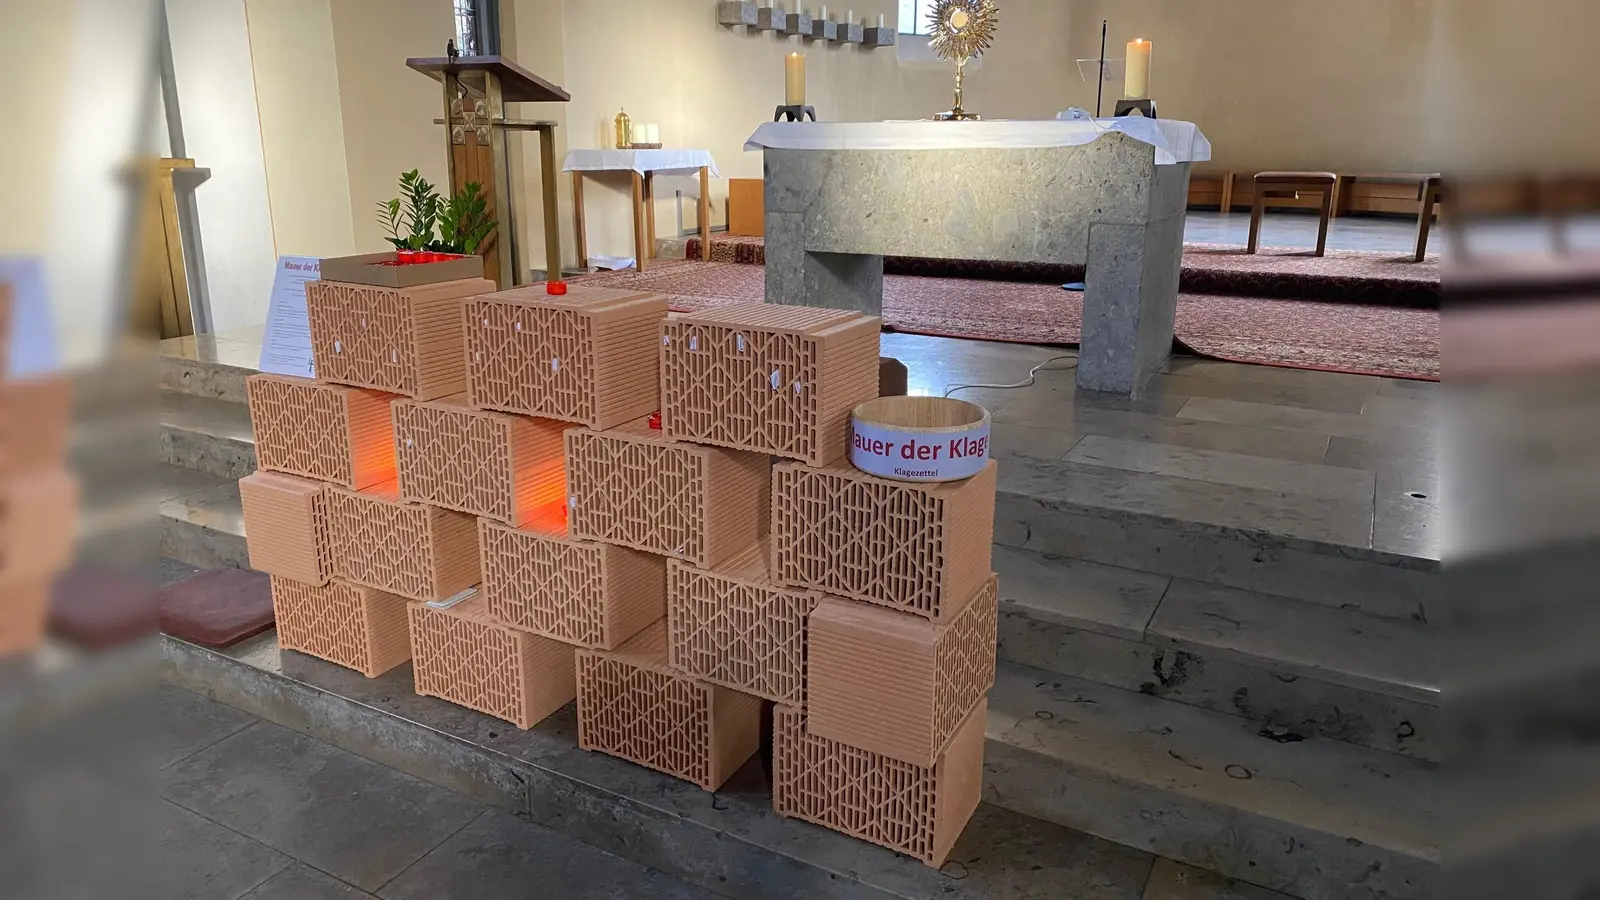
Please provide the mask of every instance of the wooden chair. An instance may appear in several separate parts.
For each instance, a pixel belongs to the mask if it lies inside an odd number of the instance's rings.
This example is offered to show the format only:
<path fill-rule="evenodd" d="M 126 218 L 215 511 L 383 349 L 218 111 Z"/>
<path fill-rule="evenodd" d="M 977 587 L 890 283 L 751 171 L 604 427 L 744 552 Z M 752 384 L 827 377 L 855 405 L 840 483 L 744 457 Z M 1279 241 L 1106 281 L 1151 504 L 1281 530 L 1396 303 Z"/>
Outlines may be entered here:
<path fill-rule="evenodd" d="M 1418 229 L 1414 257 L 1414 261 L 1421 262 L 1425 259 L 1430 232 L 1434 221 L 1437 205 L 1441 203 L 1443 194 L 1442 177 L 1437 174 L 1427 176 L 1421 188 Z"/>
<path fill-rule="evenodd" d="M 1320 194 L 1320 219 L 1316 255 L 1324 257 L 1338 176 L 1331 172 L 1262 172 L 1255 175 L 1251 219 L 1247 252 L 1253 254 L 1258 251 L 1260 229 L 1265 208 L 1269 205 L 1284 206 L 1274 200 L 1299 199 L 1300 193 Z"/>

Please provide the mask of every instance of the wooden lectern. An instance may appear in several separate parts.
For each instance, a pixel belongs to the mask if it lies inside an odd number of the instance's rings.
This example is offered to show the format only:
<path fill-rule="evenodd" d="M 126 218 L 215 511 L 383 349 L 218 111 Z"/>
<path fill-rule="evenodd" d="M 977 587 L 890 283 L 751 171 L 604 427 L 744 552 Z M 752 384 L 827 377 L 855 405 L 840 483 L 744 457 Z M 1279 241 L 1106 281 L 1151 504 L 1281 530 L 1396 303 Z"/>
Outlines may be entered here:
<path fill-rule="evenodd" d="M 499 224 L 494 238 L 485 251 L 485 277 L 495 280 L 502 290 L 520 283 L 520 270 L 506 133 L 509 129 L 539 132 L 543 197 L 547 276 L 560 279 L 561 255 L 557 208 L 557 184 L 553 121 L 508 118 L 505 104 L 519 102 L 568 102 L 569 93 L 500 56 L 463 56 L 407 59 L 407 66 L 442 82 L 445 117 L 434 121 L 445 126 L 449 180 L 453 194 L 470 182 L 479 182 L 485 188 L 490 213 Z"/>

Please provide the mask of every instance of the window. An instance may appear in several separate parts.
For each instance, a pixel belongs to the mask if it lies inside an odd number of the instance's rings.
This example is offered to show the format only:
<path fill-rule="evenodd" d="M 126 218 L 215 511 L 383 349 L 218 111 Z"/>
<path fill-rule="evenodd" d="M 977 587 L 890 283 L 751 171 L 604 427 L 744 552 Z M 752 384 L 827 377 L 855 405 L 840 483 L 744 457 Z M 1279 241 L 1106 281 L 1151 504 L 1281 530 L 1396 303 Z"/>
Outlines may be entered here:
<path fill-rule="evenodd" d="M 499 31 L 498 0 L 452 0 L 455 22 L 455 41 L 461 55 L 497 55 L 499 51 Z"/>
<path fill-rule="evenodd" d="M 455 31 L 456 45 L 462 56 L 482 56 L 479 38 L 479 12 L 476 0 L 454 0 Z"/>
<path fill-rule="evenodd" d="M 929 14 L 936 0 L 899 0 L 899 32 L 906 34 L 913 34 L 927 36 L 931 36 L 931 28 L 929 24 Z"/>

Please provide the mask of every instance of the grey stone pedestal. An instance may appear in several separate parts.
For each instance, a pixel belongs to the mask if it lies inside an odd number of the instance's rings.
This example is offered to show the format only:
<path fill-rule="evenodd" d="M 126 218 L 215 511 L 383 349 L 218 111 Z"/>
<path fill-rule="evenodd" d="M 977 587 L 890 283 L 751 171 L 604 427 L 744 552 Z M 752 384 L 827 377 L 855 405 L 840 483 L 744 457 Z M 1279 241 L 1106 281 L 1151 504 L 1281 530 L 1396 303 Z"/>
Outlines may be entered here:
<path fill-rule="evenodd" d="M 1076 377 L 1081 388 L 1130 394 L 1138 392 L 1171 352 L 1190 165 L 1155 165 L 1153 146 L 1110 132 L 1087 145 L 1060 148 L 924 150 L 765 150 L 766 300 L 771 303 L 846 308 L 881 315 L 884 255 L 1086 265 L 1088 290 L 1084 300 L 1082 349 Z"/>

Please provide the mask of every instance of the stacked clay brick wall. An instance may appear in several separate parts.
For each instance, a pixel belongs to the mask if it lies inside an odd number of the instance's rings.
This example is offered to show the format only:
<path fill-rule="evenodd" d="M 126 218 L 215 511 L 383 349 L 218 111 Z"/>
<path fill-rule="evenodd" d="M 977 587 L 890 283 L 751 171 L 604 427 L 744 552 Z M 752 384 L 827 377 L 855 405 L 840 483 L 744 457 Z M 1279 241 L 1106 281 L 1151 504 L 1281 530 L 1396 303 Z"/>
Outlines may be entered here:
<path fill-rule="evenodd" d="M 483 411 L 467 406 L 465 394 L 432 401 L 399 400 L 392 404 L 398 473 L 402 496 L 409 501 L 432 504 L 515 525 L 526 521 L 536 510 L 565 498 L 563 431 L 572 426 L 554 420 Z"/>
<path fill-rule="evenodd" d="M 662 429 L 668 438 L 766 453 L 821 465 L 846 455 L 850 410 L 859 403 L 878 396 L 880 320 L 850 311 L 744 303 L 682 315 L 662 326 Z"/>
<path fill-rule="evenodd" d="M 280 648 L 306 653 L 375 678 L 411 658 L 405 598 L 368 587 L 337 580 L 321 585 L 310 585 L 275 576 L 271 578 L 271 590 Z"/>
<path fill-rule="evenodd" d="M 772 463 L 767 455 L 668 441 L 642 419 L 611 430 L 570 429 L 566 434 L 570 531 L 576 538 L 616 544 L 709 567 L 740 551 L 767 532 Z"/>
<path fill-rule="evenodd" d="M 668 663 L 666 624 L 660 621 L 615 651 L 580 650 L 577 655 L 579 743 L 582 748 L 607 753 L 697 784 L 707 790 L 716 790 L 757 751 L 760 741 L 761 700 L 751 696 L 691 679 L 674 671 Z"/>
<path fill-rule="evenodd" d="M 981 800 L 983 773 L 984 725 L 988 706 L 980 701 L 933 766 L 917 766 L 808 733 L 803 711 L 781 705 L 775 710 L 773 737 L 773 807 L 782 816 L 799 818 L 904 853 L 934 867 L 941 866 Z"/>
<path fill-rule="evenodd" d="M 360 490 L 395 478 L 395 459 L 390 404 L 394 395 L 284 376 L 257 374 L 247 379 L 247 394 L 254 435 L 258 468 L 300 476 Z"/>
<path fill-rule="evenodd" d="M 425 400 L 460 393 L 466 389 L 462 305 L 467 297 L 494 291 L 494 283 L 478 278 L 400 288 L 322 281 L 308 282 L 305 290 L 315 367 L 319 380 L 373 389 Z"/>
<path fill-rule="evenodd" d="M 415 688 L 419 695 L 438 697 L 504 720 L 526 730 L 572 701 L 576 694 L 573 646 L 506 626 L 488 615 L 482 596 L 474 596 L 445 610 L 425 603 L 409 603 Z"/>
<path fill-rule="evenodd" d="M 820 469 L 786 462 L 774 467 L 772 534 L 775 548 L 775 579 L 781 584 L 856 599 L 940 621 L 955 615 L 990 576 L 996 467 L 992 461 L 981 474 L 962 481 L 934 484 L 889 481 L 863 473 L 844 462 Z"/>
<path fill-rule="evenodd" d="M 400 497 L 397 484 L 392 481 L 364 491 L 330 488 L 328 496 L 329 535 L 337 577 L 418 600 L 441 600 L 480 583 L 476 519 L 468 515 L 443 508 L 406 502 Z"/>
<path fill-rule="evenodd" d="M 780 703 L 798 706 L 802 701 L 806 655 L 805 638 L 806 618 L 818 601 L 817 593 L 780 587 L 770 578 L 770 545 L 764 539 L 712 569 L 701 569 L 678 560 L 668 562 L 668 615 L 670 660 L 673 667 L 700 679 Z"/>
<path fill-rule="evenodd" d="M 326 484 L 275 472 L 258 471 L 240 480 L 239 489 L 251 568 L 275 576 L 313 585 L 325 585 L 333 574 L 332 548 L 328 535 Z"/>
<path fill-rule="evenodd" d="M 483 591 L 490 616 L 533 633 L 590 649 L 615 649 L 664 615 L 665 558 L 620 546 L 571 539 L 566 532 L 564 503 L 518 529 L 486 519 L 478 520 Z"/>
<path fill-rule="evenodd" d="M 960 725 L 993 685 L 995 675 L 997 599 L 995 578 L 991 577 L 959 614 L 945 624 L 849 600 L 825 598 L 809 616 L 806 706 L 809 733 L 920 766 L 932 766 Z"/>
<path fill-rule="evenodd" d="M 659 407 L 659 329 L 667 314 L 667 298 L 649 293 L 574 285 L 565 296 L 551 296 L 540 286 L 522 287 L 469 299 L 464 306 L 469 396 L 475 407 L 581 423 L 597 430 L 608 429 L 654 412 Z"/>

